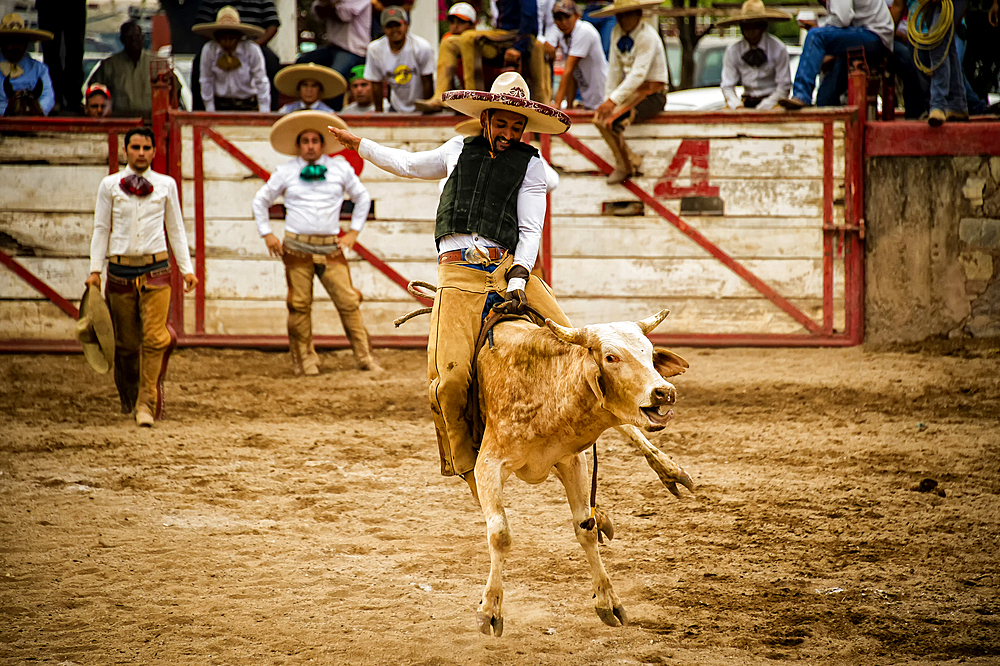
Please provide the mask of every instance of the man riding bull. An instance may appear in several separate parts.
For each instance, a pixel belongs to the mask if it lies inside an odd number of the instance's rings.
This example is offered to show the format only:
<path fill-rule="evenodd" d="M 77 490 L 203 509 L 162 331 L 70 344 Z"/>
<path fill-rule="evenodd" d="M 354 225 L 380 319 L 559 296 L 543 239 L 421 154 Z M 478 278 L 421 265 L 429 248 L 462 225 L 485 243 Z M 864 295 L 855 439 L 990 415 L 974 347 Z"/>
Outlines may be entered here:
<path fill-rule="evenodd" d="M 431 318 L 428 349 L 429 396 L 438 439 L 443 475 L 462 475 L 476 494 L 474 472 L 477 450 L 467 411 L 473 356 L 483 317 L 492 306 L 506 300 L 507 312 L 522 312 L 525 303 L 559 324 L 569 324 L 548 286 L 539 277 L 530 274 L 536 259 L 546 211 L 546 181 L 544 167 L 536 149 L 520 141 L 524 131 L 559 135 L 570 128 L 569 117 L 552 107 L 530 100 L 527 85 L 520 75 L 510 71 L 497 78 L 490 92 L 464 90 L 445 93 L 443 101 L 456 111 L 480 119 L 481 131 L 474 137 L 456 136 L 435 150 L 416 153 L 388 148 L 335 127 L 328 128 L 338 140 L 377 166 L 399 176 L 427 179 L 448 177 L 437 210 L 435 237 L 439 254 L 438 286 Z"/>

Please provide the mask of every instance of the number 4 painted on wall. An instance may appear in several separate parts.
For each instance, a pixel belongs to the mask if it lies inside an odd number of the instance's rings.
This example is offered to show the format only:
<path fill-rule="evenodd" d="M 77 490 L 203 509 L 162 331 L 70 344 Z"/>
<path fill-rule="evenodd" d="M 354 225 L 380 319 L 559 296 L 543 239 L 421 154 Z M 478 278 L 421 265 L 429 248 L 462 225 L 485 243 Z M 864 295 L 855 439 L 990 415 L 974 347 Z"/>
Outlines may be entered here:
<path fill-rule="evenodd" d="M 718 197 L 720 187 L 709 185 L 709 152 L 710 144 L 709 140 L 684 139 L 680 144 L 664 174 L 657 182 L 654 187 L 654 195 L 659 198 L 666 199 L 677 199 L 691 196 L 712 197 Z M 676 182 L 685 164 L 689 159 L 691 163 L 690 174 L 690 186 L 678 185 Z"/>

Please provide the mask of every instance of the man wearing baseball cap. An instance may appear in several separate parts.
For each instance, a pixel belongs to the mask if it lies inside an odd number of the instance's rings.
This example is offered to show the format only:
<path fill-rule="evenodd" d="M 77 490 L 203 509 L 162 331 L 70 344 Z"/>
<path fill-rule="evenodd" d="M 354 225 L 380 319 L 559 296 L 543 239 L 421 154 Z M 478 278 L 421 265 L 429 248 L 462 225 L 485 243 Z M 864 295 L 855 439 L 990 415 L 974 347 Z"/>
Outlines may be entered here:
<path fill-rule="evenodd" d="M 85 104 L 84 109 L 86 117 L 97 118 L 110 116 L 111 110 L 111 93 L 106 85 L 99 83 L 94 83 L 87 87 L 85 94 Z"/>
<path fill-rule="evenodd" d="M 608 63 L 603 50 L 600 34 L 592 24 L 580 20 L 580 9 L 574 0 L 558 0 L 551 11 L 555 23 L 544 37 L 546 51 L 554 61 L 557 47 L 561 49 L 565 58 L 564 70 L 559 87 L 554 97 L 554 106 L 559 109 L 565 100 L 568 107 L 572 108 L 578 90 L 584 108 L 595 109 L 604 101 L 605 86 L 608 70 Z"/>
<path fill-rule="evenodd" d="M 408 34 L 409 16 L 404 8 L 397 6 L 388 6 L 381 12 L 381 24 L 385 32 L 384 36 L 372 42 L 368 47 L 364 78 L 372 83 L 376 107 L 380 106 L 384 94 L 383 81 L 388 85 L 388 95 L 392 110 L 398 112 L 412 112 L 416 110 L 414 103 L 418 98 L 431 96 L 433 88 L 433 51 L 431 45 L 422 37 Z"/>
<path fill-rule="evenodd" d="M 364 78 L 365 65 L 358 65 L 350 70 L 349 86 L 351 103 L 345 105 L 340 114 L 345 115 L 373 113 L 377 110 L 375 105 L 372 86 L 371 82 Z M 390 112 L 390 107 L 387 100 L 383 98 L 381 106 L 378 110 L 382 112 Z"/>

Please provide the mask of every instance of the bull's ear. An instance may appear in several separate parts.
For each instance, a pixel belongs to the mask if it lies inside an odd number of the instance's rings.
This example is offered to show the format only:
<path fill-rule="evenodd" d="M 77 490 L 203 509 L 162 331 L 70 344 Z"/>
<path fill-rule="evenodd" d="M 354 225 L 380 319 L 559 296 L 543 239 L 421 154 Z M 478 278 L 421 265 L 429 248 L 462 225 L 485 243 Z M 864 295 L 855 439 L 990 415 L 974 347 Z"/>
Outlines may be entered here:
<path fill-rule="evenodd" d="M 604 384 L 601 377 L 601 371 L 600 366 L 593 357 L 592 355 L 588 355 L 584 365 L 584 371 L 587 382 L 593 392 L 598 399 L 602 408 L 604 407 L 605 399 Z"/>
<path fill-rule="evenodd" d="M 684 373 L 690 364 L 681 356 L 671 351 L 661 348 L 654 348 L 653 355 L 653 362 L 654 368 L 662 377 L 667 378 Z"/>

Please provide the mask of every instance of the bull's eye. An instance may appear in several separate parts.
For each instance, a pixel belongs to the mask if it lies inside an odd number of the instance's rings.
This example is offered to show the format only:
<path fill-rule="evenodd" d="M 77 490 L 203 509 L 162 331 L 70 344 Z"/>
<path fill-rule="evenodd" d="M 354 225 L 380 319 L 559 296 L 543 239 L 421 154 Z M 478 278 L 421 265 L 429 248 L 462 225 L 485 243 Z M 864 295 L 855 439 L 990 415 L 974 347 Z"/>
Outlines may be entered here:
<path fill-rule="evenodd" d="M 605 361 L 609 363 L 615 363 L 619 361 L 620 360 L 618 356 L 614 354 L 607 354 L 605 357 Z"/>

